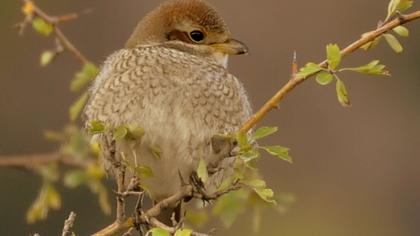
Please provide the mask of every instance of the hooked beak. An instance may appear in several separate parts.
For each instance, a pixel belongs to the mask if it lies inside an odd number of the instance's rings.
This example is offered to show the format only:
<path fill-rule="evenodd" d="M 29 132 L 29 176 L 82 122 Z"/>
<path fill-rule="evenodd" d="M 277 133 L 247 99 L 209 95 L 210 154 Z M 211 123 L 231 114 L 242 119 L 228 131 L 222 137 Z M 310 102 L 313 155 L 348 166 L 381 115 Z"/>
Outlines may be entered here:
<path fill-rule="evenodd" d="M 239 55 L 248 53 L 248 47 L 243 43 L 235 39 L 228 39 L 228 40 L 222 43 L 218 43 L 210 45 L 218 52 L 220 52 L 224 54 L 231 55 Z"/>

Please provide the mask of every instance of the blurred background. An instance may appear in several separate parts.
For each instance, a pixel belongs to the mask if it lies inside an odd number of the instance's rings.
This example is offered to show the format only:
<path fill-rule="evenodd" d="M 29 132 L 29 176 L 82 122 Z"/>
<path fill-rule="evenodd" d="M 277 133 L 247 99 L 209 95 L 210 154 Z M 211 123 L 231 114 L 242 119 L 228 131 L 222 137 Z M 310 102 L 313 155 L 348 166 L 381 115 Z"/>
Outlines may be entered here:
<path fill-rule="evenodd" d="M 307 81 L 291 93 L 283 102 L 280 110 L 271 113 L 264 121 L 264 125 L 279 126 L 279 132 L 263 142 L 267 144 L 280 144 L 291 148 L 295 162 L 292 166 L 267 155 L 260 163 L 262 172 L 271 187 L 280 192 L 293 193 L 297 201 L 282 216 L 270 210 L 264 212 L 261 235 L 316 236 L 335 236 L 366 235 L 373 236 L 420 236 L 420 21 L 407 25 L 411 32 L 410 38 L 401 40 L 406 50 L 398 56 L 384 43 L 369 53 L 359 52 L 344 61 L 346 66 L 359 66 L 378 58 L 387 65 L 393 75 L 391 79 L 348 74 L 342 76 L 348 88 L 353 106 L 348 109 L 342 108 L 336 100 L 335 86 L 321 87 L 313 80 Z M 385 18 L 388 0 L 319 0 L 315 1 L 255 0 L 228 1 L 209 0 L 225 18 L 236 38 L 248 44 L 250 51 L 249 55 L 232 58 L 229 69 L 243 81 L 255 108 L 259 108 L 289 77 L 293 50 L 297 50 L 299 62 L 319 61 L 325 57 L 325 44 L 337 43 L 343 47 L 358 38 L 360 34 L 374 28 L 379 20 Z M 42 138 L 43 129 L 58 130 L 68 121 L 68 108 L 77 96 L 69 92 L 69 83 L 80 66 L 69 54 L 62 55 L 47 68 L 39 67 L 39 56 L 42 51 L 53 46 L 52 40 L 39 36 L 29 29 L 22 38 L 11 26 L 22 20 L 21 1 L 7 0 L 0 3 L 0 117 L 0 154 L 19 154 L 52 151 L 57 147 Z M 77 211 L 76 232 L 80 235 L 87 235 L 111 222 L 113 218 L 104 216 L 99 209 L 96 198 L 83 188 L 75 190 L 61 189 L 64 197 L 63 209 L 52 212 L 46 221 L 32 225 L 25 224 L 25 212 L 37 194 L 41 180 L 29 173 L 11 169 L 0 169 L 0 235 L 28 235 L 35 232 L 45 235 L 58 235 L 70 210 Z M 81 51 L 96 63 L 101 63 L 112 52 L 122 47 L 137 22 L 161 1 L 131 0 L 120 1 L 104 0 L 37 0 L 37 4 L 50 14 L 61 14 L 92 9 L 91 13 L 82 16 L 77 20 L 63 24 L 61 28 Z M 250 215 L 244 214 L 229 231 L 216 224 L 209 225 L 218 229 L 214 235 L 252 235 Z"/>

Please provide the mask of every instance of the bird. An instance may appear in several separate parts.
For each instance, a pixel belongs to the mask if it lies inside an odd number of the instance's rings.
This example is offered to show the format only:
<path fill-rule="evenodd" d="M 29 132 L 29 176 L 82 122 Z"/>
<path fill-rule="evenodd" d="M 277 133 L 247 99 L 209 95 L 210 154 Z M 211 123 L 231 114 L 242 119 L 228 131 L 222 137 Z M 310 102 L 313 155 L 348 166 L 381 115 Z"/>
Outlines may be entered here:
<path fill-rule="evenodd" d="M 105 168 L 111 173 L 115 172 L 115 159 L 128 161 L 137 167 L 146 167 L 151 170 L 152 175 L 140 180 L 140 185 L 153 201 L 159 201 L 171 196 L 181 189 L 184 183 L 197 169 L 201 160 L 208 166 L 217 166 L 227 155 L 217 143 L 216 135 L 226 135 L 238 132 L 241 126 L 252 114 L 251 105 L 242 82 L 227 70 L 229 56 L 245 54 L 249 51 L 244 43 L 234 38 L 223 18 L 210 4 L 203 0 L 169 0 L 162 3 L 143 18 L 136 27 L 123 48 L 111 54 L 102 65 L 99 73 L 90 88 L 88 101 L 84 111 L 85 122 L 86 126 L 96 121 L 102 122 L 106 128 L 104 133 L 94 135 L 92 139 L 99 143 Z M 113 151 L 109 145 L 113 138 L 112 130 L 125 125 L 140 127 L 144 132 L 141 138 L 133 141 L 117 140 Z"/>

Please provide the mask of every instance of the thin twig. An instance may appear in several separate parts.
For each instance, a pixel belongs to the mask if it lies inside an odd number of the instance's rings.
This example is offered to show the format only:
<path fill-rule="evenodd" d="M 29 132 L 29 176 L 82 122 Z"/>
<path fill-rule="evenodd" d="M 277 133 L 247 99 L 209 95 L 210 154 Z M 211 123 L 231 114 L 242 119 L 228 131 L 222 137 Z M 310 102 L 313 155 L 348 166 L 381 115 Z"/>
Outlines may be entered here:
<path fill-rule="evenodd" d="M 33 170 L 40 166 L 52 163 L 60 163 L 67 166 L 77 167 L 82 168 L 86 168 L 89 163 L 76 161 L 75 159 L 69 156 L 64 155 L 59 152 L 53 152 L 49 153 L 38 154 L 18 155 L 9 155 L 11 156 L 4 155 L 0 155 L 0 167 L 21 168 L 27 170 Z"/>
<path fill-rule="evenodd" d="M 66 50 L 72 54 L 82 65 L 90 62 L 71 42 L 64 34 L 61 30 L 58 25 L 61 22 L 71 20 L 76 18 L 79 16 L 75 13 L 71 13 L 66 15 L 60 16 L 51 16 L 46 13 L 40 8 L 31 0 L 24 0 L 24 4 L 32 4 L 33 8 L 33 15 L 37 16 L 41 18 L 45 21 L 50 24 L 54 27 L 54 33 L 55 37 L 59 39 L 60 42 Z M 22 33 L 27 24 L 30 23 L 33 17 L 26 16 L 23 22 L 19 24 L 20 28 L 20 32 Z"/>
<path fill-rule="evenodd" d="M 265 103 L 261 109 L 257 112 L 244 124 L 240 130 L 241 133 L 246 133 L 250 130 L 265 117 L 268 113 L 274 109 L 278 108 L 279 103 L 282 101 L 285 96 L 301 83 L 316 74 L 316 72 L 304 78 L 293 76 L 293 78 L 288 81 L 269 101 Z M 383 25 L 377 29 L 368 33 L 363 36 L 358 40 L 354 42 L 341 51 L 342 56 L 344 57 L 352 53 L 360 48 L 367 43 L 368 43 L 380 36 L 396 27 L 417 19 L 420 18 L 420 10 L 409 14 L 402 15 L 391 21 Z M 327 66 L 327 61 L 322 61 L 319 65 L 323 66 L 323 67 Z"/>
<path fill-rule="evenodd" d="M 71 212 L 67 220 L 65 220 L 64 227 L 63 226 L 62 236 L 69 236 L 73 235 L 73 229 L 75 220 L 77 215 L 73 212 Z"/>

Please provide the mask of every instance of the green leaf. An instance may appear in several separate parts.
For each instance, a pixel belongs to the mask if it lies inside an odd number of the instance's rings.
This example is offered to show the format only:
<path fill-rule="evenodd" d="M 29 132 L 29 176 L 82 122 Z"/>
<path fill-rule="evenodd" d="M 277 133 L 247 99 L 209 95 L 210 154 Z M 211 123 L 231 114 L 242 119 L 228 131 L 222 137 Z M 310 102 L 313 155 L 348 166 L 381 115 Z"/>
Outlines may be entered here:
<path fill-rule="evenodd" d="M 197 174 L 199 178 L 204 182 L 202 183 L 206 183 L 208 179 L 208 173 L 207 166 L 204 160 L 202 159 L 201 158 L 197 169 Z"/>
<path fill-rule="evenodd" d="M 323 70 L 323 68 L 317 64 L 313 63 L 307 63 L 304 67 L 300 69 L 300 70 L 296 75 L 297 78 L 305 78 L 318 72 L 322 70 Z"/>
<path fill-rule="evenodd" d="M 131 139 L 132 140 L 138 140 L 144 136 L 145 132 L 145 130 L 141 127 L 138 126 L 134 124 L 132 124 L 127 126 L 128 132 L 127 138 Z"/>
<path fill-rule="evenodd" d="M 278 131 L 278 127 L 260 127 L 253 133 L 252 138 L 252 139 L 257 140 L 268 136 Z"/>
<path fill-rule="evenodd" d="M 260 152 L 259 154 L 258 150 L 254 149 L 251 149 L 246 152 L 242 153 L 241 153 L 240 157 L 246 162 L 249 162 L 253 160 L 257 159 L 261 157 Z"/>
<path fill-rule="evenodd" d="M 49 208 L 46 196 L 46 184 L 43 184 L 43 185 L 37 197 L 28 210 L 26 214 L 26 221 L 31 224 L 31 223 L 35 223 L 37 221 L 42 220 L 46 218 L 48 214 Z"/>
<path fill-rule="evenodd" d="M 399 35 L 403 37 L 409 37 L 409 31 L 406 27 L 402 26 L 398 26 L 394 28 L 393 31 L 397 33 Z"/>
<path fill-rule="evenodd" d="M 114 140 L 119 141 L 125 138 L 128 133 L 128 128 L 124 125 L 117 127 L 114 131 L 113 136 Z"/>
<path fill-rule="evenodd" d="M 193 231 L 190 229 L 180 229 L 176 231 L 174 235 L 175 236 L 191 236 L 191 235 Z"/>
<path fill-rule="evenodd" d="M 365 50 L 366 51 L 367 51 L 374 48 L 378 45 L 382 38 L 382 36 L 381 36 L 379 37 L 378 37 L 362 46 L 361 48 Z M 365 35 L 364 33 L 363 38 Z"/>
<path fill-rule="evenodd" d="M 246 151 L 250 149 L 251 148 L 251 144 L 249 142 L 247 134 L 242 133 L 238 133 L 236 138 L 241 151 Z"/>
<path fill-rule="evenodd" d="M 326 85 L 330 84 L 333 80 L 334 77 L 331 73 L 327 72 L 322 72 L 317 75 L 316 80 L 320 85 Z"/>
<path fill-rule="evenodd" d="M 51 24 L 50 24 L 43 19 L 39 17 L 37 17 L 32 21 L 32 25 L 35 31 L 44 36 L 49 36 L 52 32 L 54 28 L 55 27 Z"/>
<path fill-rule="evenodd" d="M 89 123 L 89 133 L 92 135 L 96 134 L 100 134 L 104 132 L 105 130 L 105 126 L 103 122 L 102 121 L 94 120 Z"/>
<path fill-rule="evenodd" d="M 47 66 L 54 58 L 56 55 L 55 51 L 47 50 L 45 51 L 41 54 L 40 61 L 40 65 L 43 67 Z"/>
<path fill-rule="evenodd" d="M 388 14 L 386 20 L 388 20 L 388 19 L 396 14 L 396 12 L 402 12 L 412 7 L 413 3 L 413 0 L 391 0 L 388 6 Z"/>
<path fill-rule="evenodd" d="M 207 212 L 201 210 L 199 211 L 193 211 L 189 209 L 186 213 L 186 220 L 193 225 L 198 227 L 202 226 L 207 222 L 209 218 Z"/>
<path fill-rule="evenodd" d="M 147 166 L 136 166 L 138 167 L 134 167 L 135 172 L 138 178 L 139 177 L 141 179 L 146 179 L 154 176 L 153 170 L 149 167 Z"/>
<path fill-rule="evenodd" d="M 86 103 L 88 98 L 88 94 L 87 93 L 83 93 L 70 108 L 69 110 L 70 118 L 71 121 L 75 121 L 78 117 Z"/>
<path fill-rule="evenodd" d="M 268 152 L 268 153 L 281 159 L 287 162 L 292 164 L 293 162 L 293 160 L 289 154 L 289 150 L 291 149 L 285 147 L 279 146 L 267 146 L 265 147 L 263 146 L 259 148 L 261 148 Z"/>
<path fill-rule="evenodd" d="M 71 83 L 71 88 L 70 86 L 71 91 L 75 92 L 79 91 L 83 88 L 98 75 L 99 71 L 99 69 L 92 63 L 87 63 L 83 66 L 82 70 L 76 73 L 75 77 Z"/>
<path fill-rule="evenodd" d="M 403 47 L 402 46 L 398 40 L 394 35 L 390 34 L 384 34 L 384 36 L 387 42 L 393 50 L 397 53 L 401 53 L 403 51 Z"/>
<path fill-rule="evenodd" d="M 249 195 L 249 191 L 243 189 L 231 192 L 221 197 L 217 200 L 213 209 L 213 213 L 221 218 L 221 222 L 223 223 L 226 228 L 230 227 L 234 222 L 239 214 L 243 213 L 246 208 L 246 202 Z"/>
<path fill-rule="evenodd" d="M 326 48 L 327 48 L 327 58 L 329 67 L 334 70 L 334 69 L 338 68 L 337 67 L 341 62 L 342 57 L 340 49 L 338 45 L 336 44 L 328 44 Z"/>
<path fill-rule="evenodd" d="M 154 228 L 149 231 L 150 232 L 152 236 L 170 236 L 170 233 L 167 231 L 163 229 L 159 228 Z"/>
<path fill-rule="evenodd" d="M 385 65 L 380 64 L 380 61 L 378 60 L 374 60 L 368 64 L 363 66 L 352 68 L 346 68 L 339 70 L 342 71 L 352 71 L 356 72 L 361 73 L 372 75 L 383 75 L 388 76 L 390 75 L 389 71 L 385 70 Z"/>
<path fill-rule="evenodd" d="M 53 185 L 48 185 L 46 191 L 48 204 L 52 209 L 56 209 L 56 210 L 60 208 L 61 206 L 61 197 L 59 193 L 57 191 Z"/>
<path fill-rule="evenodd" d="M 276 204 L 278 203 L 273 199 L 274 197 L 274 191 L 272 189 L 266 188 L 254 188 L 254 191 L 258 194 L 261 199 L 269 203 Z"/>
<path fill-rule="evenodd" d="M 342 106 L 346 107 L 350 107 L 351 103 L 350 102 L 348 93 L 345 85 L 343 81 L 338 78 L 337 79 L 336 86 L 337 96 L 339 101 Z"/>
<path fill-rule="evenodd" d="M 87 177 L 87 173 L 86 175 L 85 171 L 79 170 L 68 171 L 64 176 L 64 183 L 67 187 L 71 188 L 75 188 L 78 187 L 86 182 L 88 178 Z"/>
<path fill-rule="evenodd" d="M 265 181 L 261 179 L 252 179 L 250 180 L 245 180 L 244 183 L 245 184 L 248 186 L 252 187 L 253 188 L 265 188 L 267 186 Z"/>

